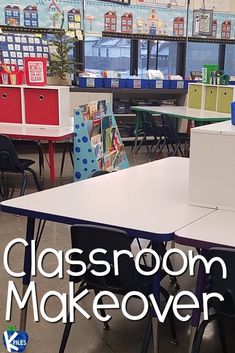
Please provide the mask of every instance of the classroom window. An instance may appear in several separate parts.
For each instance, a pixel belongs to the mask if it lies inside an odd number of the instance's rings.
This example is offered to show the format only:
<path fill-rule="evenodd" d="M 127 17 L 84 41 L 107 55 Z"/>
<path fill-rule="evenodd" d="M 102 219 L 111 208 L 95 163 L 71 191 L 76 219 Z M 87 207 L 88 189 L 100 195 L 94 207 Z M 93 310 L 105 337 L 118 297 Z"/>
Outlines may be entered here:
<path fill-rule="evenodd" d="M 177 49 L 177 43 L 175 42 L 161 41 L 150 42 L 149 64 L 149 69 L 155 70 L 156 69 L 160 70 L 164 75 L 166 79 L 168 75 L 172 75 L 176 74 Z"/>
<path fill-rule="evenodd" d="M 227 44 L 226 46 L 225 61 L 225 65 L 224 70 L 226 74 L 230 75 L 235 76 L 235 46 L 232 44 Z"/>
<path fill-rule="evenodd" d="M 146 78 L 147 64 L 147 40 L 140 40 L 139 43 L 138 63 L 138 75 L 142 77 L 142 78 Z"/>
<path fill-rule="evenodd" d="M 85 70 L 100 73 L 104 70 L 114 71 L 120 73 L 122 77 L 127 77 L 130 72 L 130 39 L 109 38 L 91 37 L 86 37 L 85 42 Z"/>
<path fill-rule="evenodd" d="M 219 44 L 209 43 L 193 43 L 189 42 L 188 44 L 187 55 L 186 76 L 190 75 L 190 71 L 202 71 L 202 68 L 204 64 L 218 64 L 219 54 Z"/>

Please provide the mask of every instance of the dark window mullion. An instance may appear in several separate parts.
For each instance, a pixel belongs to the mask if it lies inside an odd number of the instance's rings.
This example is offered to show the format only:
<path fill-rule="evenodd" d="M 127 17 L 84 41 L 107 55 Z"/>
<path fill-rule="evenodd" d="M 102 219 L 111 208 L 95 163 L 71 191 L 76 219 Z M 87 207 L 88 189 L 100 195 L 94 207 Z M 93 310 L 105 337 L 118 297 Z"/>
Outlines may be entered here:
<path fill-rule="evenodd" d="M 138 51 L 139 41 L 134 39 L 131 40 L 131 44 L 130 63 L 130 75 L 138 75 Z"/>
<path fill-rule="evenodd" d="M 220 44 L 219 49 L 219 53 L 218 62 L 219 68 L 220 70 L 224 70 L 225 64 L 225 60 L 226 48 L 226 44 Z"/>

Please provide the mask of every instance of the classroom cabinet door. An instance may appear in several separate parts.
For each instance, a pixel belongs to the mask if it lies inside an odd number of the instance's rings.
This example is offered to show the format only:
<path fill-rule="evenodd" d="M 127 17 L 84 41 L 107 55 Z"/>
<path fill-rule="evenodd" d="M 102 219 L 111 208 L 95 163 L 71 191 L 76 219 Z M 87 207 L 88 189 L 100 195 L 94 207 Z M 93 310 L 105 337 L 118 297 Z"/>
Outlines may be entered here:
<path fill-rule="evenodd" d="M 191 84 L 190 86 L 189 84 L 189 94 L 188 107 L 190 108 L 197 109 L 201 109 L 202 101 L 202 85 Z"/>
<path fill-rule="evenodd" d="M 218 96 L 218 103 L 217 110 L 218 112 L 229 113 L 231 112 L 231 103 L 233 100 L 234 92 L 234 88 L 232 87 L 219 87 Z"/>
<path fill-rule="evenodd" d="M 21 90 L 20 88 L 8 87 L 0 87 L 0 122 L 9 123 L 22 123 L 22 114 L 21 95 Z"/>
<path fill-rule="evenodd" d="M 216 111 L 217 97 L 217 87 L 212 87 L 208 86 L 209 87 L 206 87 L 205 104 L 205 110 L 214 111 Z"/>
<path fill-rule="evenodd" d="M 58 90 L 50 89 L 35 89 L 32 88 L 28 89 L 24 89 L 25 105 L 25 120 L 27 124 L 50 125 L 59 125 L 59 109 L 58 94 Z"/>

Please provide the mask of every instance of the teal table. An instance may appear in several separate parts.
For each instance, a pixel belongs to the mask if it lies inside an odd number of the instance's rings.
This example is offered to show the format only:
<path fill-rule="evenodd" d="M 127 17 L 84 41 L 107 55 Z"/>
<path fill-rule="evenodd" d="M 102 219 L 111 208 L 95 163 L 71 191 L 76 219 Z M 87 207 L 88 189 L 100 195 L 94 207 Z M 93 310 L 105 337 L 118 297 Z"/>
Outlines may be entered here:
<path fill-rule="evenodd" d="M 131 110 L 136 112 L 136 117 L 135 138 L 134 153 L 136 153 L 137 147 L 138 136 L 141 124 L 141 112 L 148 112 L 152 114 L 166 114 L 174 117 L 180 119 L 185 119 L 191 121 L 196 121 L 200 123 L 206 123 L 204 122 L 212 123 L 224 121 L 231 119 L 231 115 L 226 113 L 222 113 L 216 112 L 197 109 L 188 108 L 187 106 L 179 106 L 168 105 L 164 106 L 131 106 Z"/>

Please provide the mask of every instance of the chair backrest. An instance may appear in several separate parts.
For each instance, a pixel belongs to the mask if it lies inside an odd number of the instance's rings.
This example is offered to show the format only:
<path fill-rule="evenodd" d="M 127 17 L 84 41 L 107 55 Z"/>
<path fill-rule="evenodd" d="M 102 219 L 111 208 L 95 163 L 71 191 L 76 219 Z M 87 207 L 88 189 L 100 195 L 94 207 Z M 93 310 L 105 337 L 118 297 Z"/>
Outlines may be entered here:
<path fill-rule="evenodd" d="M 145 134 L 145 135 L 150 136 L 154 136 L 159 137 L 164 135 L 164 133 L 161 126 L 158 125 L 155 119 L 150 112 L 143 111 L 141 115 L 142 119 L 142 127 Z"/>
<path fill-rule="evenodd" d="M 9 137 L 8 137 L 4 135 L 0 135 L 0 170 L 3 171 L 11 171 L 19 169 L 21 169 L 20 164 L 17 153 L 13 144 Z"/>
<path fill-rule="evenodd" d="M 95 171 L 90 177 L 90 178 L 97 177 L 103 175 L 108 174 L 111 172 L 104 170 L 97 170 L 99 171 Z"/>
<path fill-rule="evenodd" d="M 165 129 L 167 137 L 172 140 L 177 140 L 177 120 L 173 117 L 172 117 L 167 114 L 162 114 L 162 123 Z"/>
<path fill-rule="evenodd" d="M 222 272 L 221 265 L 216 261 L 212 266 L 210 272 L 211 280 L 210 287 L 210 291 L 222 294 L 226 300 L 224 302 L 220 302 L 220 301 L 216 299 L 211 301 L 213 307 L 219 312 L 230 315 L 235 315 L 235 250 L 223 249 L 216 248 L 208 250 L 203 255 L 209 260 L 215 257 L 219 257 L 225 262 L 227 269 L 227 278 L 225 279 L 222 278 Z"/>
<path fill-rule="evenodd" d="M 130 244 L 130 240 L 127 233 L 123 231 L 109 227 L 94 226 L 88 225 L 73 225 L 71 228 L 71 232 L 72 248 L 77 248 L 83 251 L 81 255 L 76 253 L 71 256 L 72 260 L 77 260 L 82 261 L 86 264 L 87 272 L 83 277 L 70 276 L 70 280 L 76 283 L 84 280 L 90 288 L 101 290 L 109 290 L 118 293 L 127 292 L 131 290 L 139 290 L 141 285 L 138 275 L 136 271 L 133 258 L 131 258 L 127 255 L 121 255 L 118 262 L 119 273 L 118 277 L 114 275 L 114 267 L 113 250 L 127 250 L 131 252 Z M 89 256 L 90 252 L 95 249 L 101 249 L 99 248 L 107 250 L 107 254 L 96 254 L 95 259 L 106 261 L 110 264 L 111 270 L 109 274 L 101 277 L 95 276 L 91 273 L 91 270 L 95 270 L 99 272 L 104 271 L 104 265 L 95 265 L 90 263 Z M 75 265 L 71 265 L 70 268 L 72 272 L 78 272 L 82 267 Z"/>

